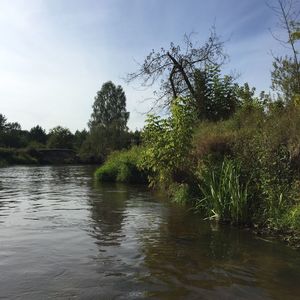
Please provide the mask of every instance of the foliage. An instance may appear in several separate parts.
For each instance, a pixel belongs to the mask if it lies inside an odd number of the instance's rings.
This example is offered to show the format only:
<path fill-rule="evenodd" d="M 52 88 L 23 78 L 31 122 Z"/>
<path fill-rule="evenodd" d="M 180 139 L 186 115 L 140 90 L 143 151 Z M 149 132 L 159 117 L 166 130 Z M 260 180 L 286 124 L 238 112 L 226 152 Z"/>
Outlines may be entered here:
<path fill-rule="evenodd" d="M 111 153 L 103 165 L 96 170 L 95 176 L 98 180 L 103 182 L 107 181 L 112 182 L 141 183 L 146 183 L 146 176 L 144 172 L 138 167 L 141 156 L 141 148 L 137 147 L 133 147 L 129 150 L 118 151 Z"/>
<path fill-rule="evenodd" d="M 236 93 L 236 88 L 232 77 L 227 75 L 223 77 L 221 76 L 221 72 L 219 67 L 212 66 L 206 67 L 204 71 L 196 70 L 195 73 L 195 97 L 193 102 L 198 115 L 199 119 L 205 119 L 209 120 L 216 121 L 224 119 L 228 119 L 235 111 L 238 105 L 238 99 Z"/>
<path fill-rule="evenodd" d="M 68 128 L 60 127 L 62 126 L 58 126 L 56 127 L 55 127 L 49 131 L 49 137 L 48 142 L 47 144 L 49 148 L 53 148 L 72 149 L 73 147 L 73 136 L 71 132 Z"/>
<path fill-rule="evenodd" d="M 4 166 L 14 164 L 25 164 L 23 165 L 37 164 L 38 160 L 30 154 L 27 150 L 23 149 L 19 149 L 5 148 L 0 148 L 0 166 Z"/>
<path fill-rule="evenodd" d="M 74 135 L 73 144 L 74 150 L 75 148 L 78 152 L 80 150 L 83 144 L 87 138 L 88 137 L 88 133 L 87 130 L 83 129 L 82 131 L 76 130 L 75 134 Z"/>
<path fill-rule="evenodd" d="M 178 98 L 172 103 L 171 112 L 171 116 L 163 119 L 158 116 L 148 115 L 142 136 L 143 136 L 144 149 L 142 153 L 142 159 L 140 165 L 142 169 L 146 170 L 149 175 L 149 181 L 151 186 L 160 185 L 167 186 L 173 181 L 178 181 L 182 174 L 184 174 L 191 164 L 191 162 L 188 157 L 191 150 L 191 145 L 194 120 L 195 120 L 193 112 L 188 105 L 185 104 L 185 99 Z"/>
<path fill-rule="evenodd" d="M 193 154 L 197 160 L 204 160 L 209 157 L 217 161 L 221 161 L 225 158 L 223 157 L 232 155 L 232 150 L 234 143 L 236 132 L 233 126 L 232 120 L 225 120 L 227 121 L 210 122 L 206 121 L 200 122 L 195 130 L 193 137 L 193 147 L 194 149 Z"/>
<path fill-rule="evenodd" d="M 113 128 L 118 131 L 124 131 L 128 127 L 126 127 L 129 116 L 129 114 L 126 110 L 126 97 L 124 92 L 121 86 L 115 86 L 110 80 L 102 85 L 101 90 L 97 92 L 93 106 L 93 112 L 90 119 L 89 124 L 90 129 L 96 126 L 104 127 L 104 129 Z"/>
<path fill-rule="evenodd" d="M 170 185 L 169 190 L 170 195 L 173 202 L 180 204 L 186 204 L 190 202 L 193 197 L 193 191 L 192 193 L 191 188 L 188 184 L 184 183 L 174 183 Z"/>
<path fill-rule="evenodd" d="M 0 146 L 5 147 L 16 147 L 18 148 L 23 146 L 26 144 L 26 140 L 27 136 L 25 135 L 26 133 L 21 130 L 21 127 L 19 123 L 15 122 L 9 123 L 4 115 L 0 114 Z"/>
<path fill-rule="evenodd" d="M 296 106 L 270 110 L 265 114 L 261 114 L 260 117 L 256 114 L 255 118 L 248 113 L 248 118 L 244 114 L 245 126 L 239 130 L 235 144 L 235 154 L 241 161 L 245 175 L 249 174 L 250 170 L 253 174 L 253 184 L 249 187 L 253 198 L 253 206 L 257 219 L 262 220 L 270 226 L 276 225 L 287 210 L 293 205 L 294 201 L 295 195 L 291 188 L 299 173 L 299 164 L 300 142 L 299 138 L 300 122 L 300 111 Z"/>
<path fill-rule="evenodd" d="M 194 77 L 195 71 L 198 69 L 203 70 L 207 63 L 216 66 L 222 65 L 227 56 L 223 52 L 223 43 L 220 41 L 213 28 L 210 33 L 209 37 L 202 47 L 198 46 L 197 42 L 193 43 L 191 36 L 185 35 L 183 45 L 171 43 L 169 49 L 160 48 L 159 52 L 152 50 L 146 57 L 143 63 L 139 64 L 139 68 L 137 72 L 128 74 L 127 82 L 131 82 L 138 79 L 142 80 L 142 85 L 147 87 L 152 85 L 159 81 L 161 82 L 160 87 L 160 91 L 155 93 L 158 97 L 157 102 L 165 106 L 170 106 L 174 98 L 180 97 L 189 98 L 195 98 Z"/>
<path fill-rule="evenodd" d="M 29 132 L 30 140 L 41 144 L 45 144 L 47 141 L 47 135 L 45 131 L 41 126 L 37 125 L 36 126 L 31 128 Z"/>
<path fill-rule="evenodd" d="M 299 80 L 297 77 L 300 72 L 299 65 L 295 63 L 294 58 L 286 56 L 284 57 L 276 57 L 273 63 L 273 69 L 271 73 L 272 83 L 272 90 L 277 91 L 284 101 L 289 103 L 297 100 L 297 96 L 299 97 L 300 93 L 300 89 Z"/>
<path fill-rule="evenodd" d="M 300 101 L 300 72 L 299 49 L 297 49 L 297 41 L 299 41 L 300 33 L 299 35 L 300 30 L 299 9 L 297 1 L 293 0 L 277 0 L 274 5 L 269 5 L 277 17 L 280 30 L 285 36 L 283 37 L 273 34 L 276 40 L 282 45 L 289 50 L 291 54 L 284 57 L 275 57 L 275 60 L 273 64 L 273 70 L 271 74 L 272 78 L 272 87 L 282 98 L 283 102 L 289 103 L 297 101 Z"/>
<path fill-rule="evenodd" d="M 111 151 L 119 150 L 126 147 L 128 143 L 128 136 L 127 123 L 129 116 L 129 112 L 126 111 L 126 96 L 121 86 L 116 86 L 110 81 L 103 84 L 101 90 L 97 92 L 93 106 L 93 112 L 89 124 L 90 132 L 85 141 L 82 145 L 81 152 L 89 152 L 92 156 L 104 159 Z"/>
<path fill-rule="evenodd" d="M 247 190 L 248 182 L 244 183 L 241 182 L 239 165 L 233 161 L 225 159 L 219 169 L 214 166 L 208 166 L 207 170 L 203 173 L 199 183 L 199 187 L 204 197 L 198 201 L 195 207 L 198 210 L 205 210 L 209 217 L 210 218 L 214 218 L 221 221 L 228 221 L 236 223 L 244 223 L 248 221 L 248 192 Z"/>

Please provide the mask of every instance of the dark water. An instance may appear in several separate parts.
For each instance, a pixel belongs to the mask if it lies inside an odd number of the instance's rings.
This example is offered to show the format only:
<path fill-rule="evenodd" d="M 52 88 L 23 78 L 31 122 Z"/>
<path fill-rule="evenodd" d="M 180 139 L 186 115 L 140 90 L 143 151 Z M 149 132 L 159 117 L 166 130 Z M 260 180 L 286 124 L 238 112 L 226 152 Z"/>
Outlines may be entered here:
<path fill-rule="evenodd" d="M 141 299 L 145 298 L 162 299 L 300 299 L 300 253 L 281 244 L 257 238 L 249 232 L 235 229 L 226 226 L 220 227 L 202 221 L 186 209 L 169 204 L 161 196 L 150 193 L 144 186 L 104 185 L 95 183 L 92 179 L 92 169 L 87 167 L 11 167 L 0 169 L 0 299 Z"/>

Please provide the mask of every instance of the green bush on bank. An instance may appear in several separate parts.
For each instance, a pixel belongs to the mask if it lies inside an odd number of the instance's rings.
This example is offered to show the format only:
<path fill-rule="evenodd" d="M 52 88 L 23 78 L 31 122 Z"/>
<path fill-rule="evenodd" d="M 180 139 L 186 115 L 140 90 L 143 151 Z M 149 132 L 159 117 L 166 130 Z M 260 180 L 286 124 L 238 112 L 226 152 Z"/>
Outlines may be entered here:
<path fill-rule="evenodd" d="M 13 164 L 25 164 L 23 165 L 30 164 L 36 164 L 38 163 L 37 159 L 30 155 L 29 151 L 26 149 L 5 148 L 0 148 L 0 166 L 5 166 Z"/>
<path fill-rule="evenodd" d="M 198 167 L 199 184 L 202 194 L 198 197 L 206 200 L 200 205 L 211 206 L 210 211 L 215 210 L 216 203 L 220 205 L 225 203 L 218 203 L 215 199 L 227 199 L 220 196 L 222 184 L 219 183 L 224 176 L 224 170 L 218 167 L 222 162 L 226 164 L 226 157 L 238 162 L 239 168 L 234 171 L 242 184 L 247 184 L 247 223 L 278 230 L 300 230 L 299 195 L 300 163 L 300 107 L 293 105 L 282 107 L 272 103 L 264 108 L 257 105 L 242 107 L 231 119 L 215 123 L 201 122 L 195 132 L 193 141 L 194 149 L 193 155 Z M 222 221 L 222 210 L 226 211 L 226 207 L 221 206 L 215 215 Z M 233 222 L 244 222 L 243 218 L 229 217 L 227 209 L 227 217 Z M 231 197 L 236 193 L 230 192 Z M 206 168 L 210 168 L 209 173 Z"/>
<path fill-rule="evenodd" d="M 104 164 L 96 170 L 95 175 L 96 179 L 103 182 L 113 182 L 136 183 L 147 183 L 147 178 L 145 172 L 139 168 L 139 163 L 141 156 L 141 148 L 136 146 L 128 150 L 118 151 L 111 153 Z"/>

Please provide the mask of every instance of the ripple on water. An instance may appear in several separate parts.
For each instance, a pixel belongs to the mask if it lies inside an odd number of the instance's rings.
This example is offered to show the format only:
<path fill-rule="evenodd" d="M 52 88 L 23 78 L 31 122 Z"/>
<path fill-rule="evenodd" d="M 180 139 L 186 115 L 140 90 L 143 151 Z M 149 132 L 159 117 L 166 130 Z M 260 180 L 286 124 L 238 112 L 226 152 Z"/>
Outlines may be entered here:
<path fill-rule="evenodd" d="M 272 243 L 257 239 L 247 232 L 224 226 L 218 226 L 204 222 L 197 216 L 182 207 L 171 205 L 161 196 L 148 192 L 144 186 L 130 186 L 114 184 L 98 184 L 92 179 L 93 168 L 80 166 L 12 167 L 0 169 L 0 299 L 138 299 L 151 297 L 158 299 L 296 299 L 300 293 L 300 258 L 298 253 L 276 242 Z"/>

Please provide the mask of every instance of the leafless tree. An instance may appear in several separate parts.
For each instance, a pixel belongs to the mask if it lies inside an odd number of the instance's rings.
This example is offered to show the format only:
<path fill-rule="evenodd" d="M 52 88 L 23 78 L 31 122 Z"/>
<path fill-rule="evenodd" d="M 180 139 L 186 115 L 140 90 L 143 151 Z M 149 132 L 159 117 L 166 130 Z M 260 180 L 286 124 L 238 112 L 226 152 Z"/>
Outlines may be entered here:
<path fill-rule="evenodd" d="M 207 65 L 218 67 L 223 64 L 227 57 L 223 50 L 223 43 L 217 35 L 214 28 L 212 28 L 209 37 L 203 46 L 199 46 L 194 42 L 192 38 L 194 34 L 185 35 L 183 45 L 177 45 L 171 42 L 169 49 L 162 48 L 158 51 L 152 50 L 146 57 L 143 63 L 139 64 L 138 71 L 127 75 L 126 82 L 129 83 L 136 80 L 140 80 L 143 87 L 150 87 L 159 81 L 160 85 L 159 91 L 155 91 L 156 99 L 155 105 L 159 105 L 167 108 L 173 99 L 179 96 L 189 96 L 196 99 L 194 82 L 196 69 L 204 70 Z"/>

